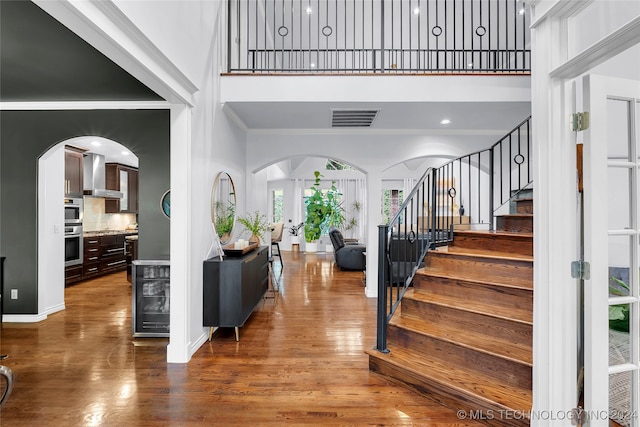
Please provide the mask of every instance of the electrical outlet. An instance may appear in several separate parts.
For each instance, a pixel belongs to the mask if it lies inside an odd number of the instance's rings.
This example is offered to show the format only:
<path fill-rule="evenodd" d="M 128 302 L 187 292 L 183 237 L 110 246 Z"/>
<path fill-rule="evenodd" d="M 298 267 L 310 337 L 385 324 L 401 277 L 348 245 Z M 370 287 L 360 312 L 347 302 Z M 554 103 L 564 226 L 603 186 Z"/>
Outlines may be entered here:
<path fill-rule="evenodd" d="M 18 299 L 18 289 L 11 289 L 11 299 Z"/>

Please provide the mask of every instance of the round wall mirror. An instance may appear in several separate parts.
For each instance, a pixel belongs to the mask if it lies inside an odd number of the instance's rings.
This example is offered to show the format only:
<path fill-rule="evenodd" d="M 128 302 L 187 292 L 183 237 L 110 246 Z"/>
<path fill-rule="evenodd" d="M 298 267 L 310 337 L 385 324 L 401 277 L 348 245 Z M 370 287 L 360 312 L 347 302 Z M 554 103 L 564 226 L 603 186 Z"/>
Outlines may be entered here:
<path fill-rule="evenodd" d="M 211 203 L 211 216 L 214 229 L 220 240 L 220 244 L 227 244 L 231 239 L 236 219 L 235 211 L 236 201 L 236 196 L 234 184 L 229 174 L 225 172 L 220 172 L 215 179 L 212 190 Z"/>

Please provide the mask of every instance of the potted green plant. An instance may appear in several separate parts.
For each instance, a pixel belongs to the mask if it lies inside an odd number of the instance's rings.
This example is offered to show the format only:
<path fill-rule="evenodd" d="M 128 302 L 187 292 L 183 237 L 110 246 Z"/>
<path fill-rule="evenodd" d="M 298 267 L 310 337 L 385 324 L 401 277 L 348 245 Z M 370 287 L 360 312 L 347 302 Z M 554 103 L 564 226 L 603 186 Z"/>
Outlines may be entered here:
<path fill-rule="evenodd" d="M 345 210 L 342 205 L 343 203 L 341 199 L 342 193 L 339 192 L 335 184 L 335 181 L 332 181 L 332 185 L 325 195 L 327 207 L 328 205 L 329 210 L 323 225 L 323 232 L 328 233 L 329 230 L 334 227 L 338 229 L 342 229 L 346 220 L 344 214 L 345 214 Z M 330 243 L 326 245 L 326 251 L 330 253 L 333 249 L 332 243 Z"/>
<path fill-rule="evenodd" d="M 221 242 L 228 242 L 230 239 L 234 224 L 234 218 L 235 214 L 234 209 L 234 205 L 225 206 L 222 202 L 217 201 L 215 204 L 214 225 L 219 238 L 220 238 Z"/>
<path fill-rule="evenodd" d="M 306 252 L 313 252 L 317 251 L 317 240 L 321 237 L 325 221 L 330 212 L 330 208 L 327 204 L 325 198 L 320 189 L 320 177 L 322 176 L 319 171 L 314 171 L 315 181 L 311 188 L 312 194 L 304 198 L 307 216 L 304 227 L 304 233 L 306 244 Z"/>
<path fill-rule="evenodd" d="M 239 217 L 237 221 L 245 227 L 245 229 L 252 235 L 249 239 L 250 242 L 259 242 L 263 241 L 262 237 L 264 233 L 270 230 L 271 226 L 265 214 L 260 214 L 259 211 L 256 211 L 252 214 L 248 213 L 241 217 Z"/>

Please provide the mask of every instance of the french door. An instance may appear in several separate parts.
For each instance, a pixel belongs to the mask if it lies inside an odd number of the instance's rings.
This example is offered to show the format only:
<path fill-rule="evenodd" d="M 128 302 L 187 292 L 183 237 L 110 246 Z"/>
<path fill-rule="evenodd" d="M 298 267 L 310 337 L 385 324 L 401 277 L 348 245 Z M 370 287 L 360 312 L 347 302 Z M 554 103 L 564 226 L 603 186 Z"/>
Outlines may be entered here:
<path fill-rule="evenodd" d="M 640 427 L 639 348 L 640 322 L 640 141 L 640 81 L 618 79 L 589 74 L 582 79 L 583 111 L 589 112 L 589 124 L 584 133 L 584 260 L 590 264 L 590 276 L 584 279 L 584 410 L 590 427 L 609 426 L 611 421 L 623 426 Z"/>

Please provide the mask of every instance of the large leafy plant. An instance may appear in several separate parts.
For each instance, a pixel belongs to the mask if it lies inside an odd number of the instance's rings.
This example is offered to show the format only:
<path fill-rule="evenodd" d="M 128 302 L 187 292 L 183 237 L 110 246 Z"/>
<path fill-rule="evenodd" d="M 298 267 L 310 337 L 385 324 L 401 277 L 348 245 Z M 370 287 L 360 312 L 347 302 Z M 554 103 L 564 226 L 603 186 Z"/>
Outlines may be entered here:
<path fill-rule="evenodd" d="M 331 187 L 326 195 L 326 205 L 330 208 L 323 226 L 325 233 L 332 227 L 342 229 L 346 220 L 344 215 L 346 210 L 343 208 L 341 199 L 342 193 L 339 192 L 333 180 Z"/>
<path fill-rule="evenodd" d="M 621 305 L 609 305 L 609 328 L 623 332 L 629 332 L 630 314 L 629 310 L 630 306 L 629 304 L 625 304 Z M 610 293 L 617 296 L 623 296 L 628 295 L 630 288 L 625 282 L 612 276 L 611 279 L 619 287 L 609 286 Z M 627 291 L 626 293 L 620 289 L 621 288 Z"/>
<path fill-rule="evenodd" d="M 319 239 L 322 233 L 324 224 L 331 210 L 320 188 L 320 177 L 322 176 L 319 171 L 314 171 L 315 181 L 311 188 L 312 194 L 304 198 L 307 216 L 304 227 L 305 242 L 313 242 Z"/>

